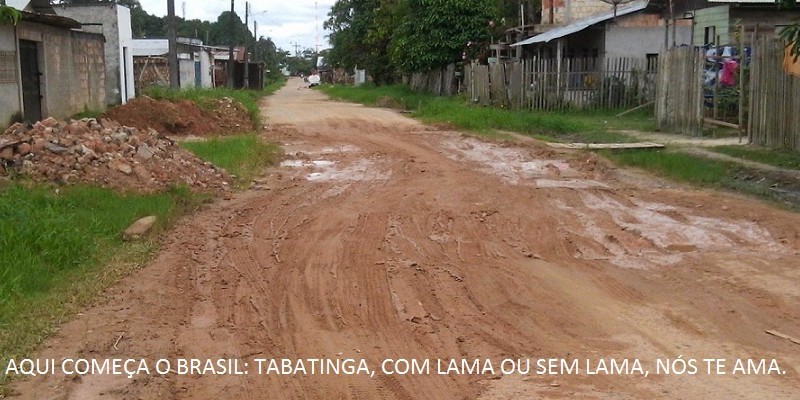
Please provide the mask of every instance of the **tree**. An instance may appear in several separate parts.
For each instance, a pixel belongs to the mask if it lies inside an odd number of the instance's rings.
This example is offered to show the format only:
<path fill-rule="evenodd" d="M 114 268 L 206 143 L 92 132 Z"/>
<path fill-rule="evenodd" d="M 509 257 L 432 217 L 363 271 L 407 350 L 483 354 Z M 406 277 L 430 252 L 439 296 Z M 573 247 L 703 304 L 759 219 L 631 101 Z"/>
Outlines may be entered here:
<path fill-rule="evenodd" d="M 398 25 L 398 16 L 405 0 L 339 0 L 334 5 L 328 15 L 329 19 L 325 22 L 325 27 L 333 32 L 329 37 L 332 47 L 327 58 L 330 65 L 350 70 L 356 67 L 366 69 L 377 84 L 392 83 L 395 79 L 397 70 L 392 63 L 389 54 L 389 46 L 393 33 Z"/>
<path fill-rule="evenodd" d="M 402 12 L 403 18 L 392 38 L 390 49 L 391 61 L 404 73 L 425 71 L 452 63 L 460 59 L 469 43 L 485 43 L 491 39 L 490 28 L 497 15 L 494 0 L 406 0 Z"/>
<path fill-rule="evenodd" d="M 209 45 L 227 45 L 232 42 L 241 45 L 252 45 L 255 41 L 251 33 L 237 14 L 233 13 L 234 22 L 236 29 L 231 34 L 230 25 L 231 11 L 224 11 L 219 16 L 216 22 L 210 24 L 209 31 Z"/>
<path fill-rule="evenodd" d="M 15 9 L 14 7 L 6 6 L 4 0 L 0 1 L 0 23 L 9 23 L 13 25 L 17 24 L 21 18 L 21 14 L 19 10 Z"/>
<path fill-rule="evenodd" d="M 790 53 L 796 62 L 800 56 L 800 22 L 788 25 L 782 29 L 780 36 L 789 49 Z M 796 7 L 796 0 L 777 0 L 783 7 L 790 8 Z"/>

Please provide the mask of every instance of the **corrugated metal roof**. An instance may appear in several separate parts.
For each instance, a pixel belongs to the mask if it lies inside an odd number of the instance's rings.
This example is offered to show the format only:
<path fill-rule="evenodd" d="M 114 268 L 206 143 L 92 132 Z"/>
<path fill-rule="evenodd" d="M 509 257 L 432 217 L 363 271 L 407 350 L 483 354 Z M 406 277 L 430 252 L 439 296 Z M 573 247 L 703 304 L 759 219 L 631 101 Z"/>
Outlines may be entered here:
<path fill-rule="evenodd" d="M 606 13 L 598 14 L 546 32 L 513 44 L 510 46 L 519 46 L 540 43 L 546 43 L 551 41 L 583 30 L 591 26 L 614 18 L 613 10 Z M 643 10 L 648 6 L 650 0 L 638 0 L 617 8 L 616 16 L 618 17 Z"/>

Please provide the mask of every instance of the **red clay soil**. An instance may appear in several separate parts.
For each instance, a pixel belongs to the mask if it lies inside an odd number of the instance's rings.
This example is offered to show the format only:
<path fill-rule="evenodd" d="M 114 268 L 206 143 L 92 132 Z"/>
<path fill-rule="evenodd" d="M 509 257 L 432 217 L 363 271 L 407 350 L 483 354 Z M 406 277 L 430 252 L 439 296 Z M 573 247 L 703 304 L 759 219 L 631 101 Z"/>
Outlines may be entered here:
<path fill-rule="evenodd" d="M 173 102 L 165 100 L 158 100 L 145 96 L 135 99 L 122 106 L 117 107 L 107 112 L 103 117 L 109 119 L 118 121 L 123 125 L 137 128 L 141 130 L 153 129 L 161 133 L 169 135 L 193 135 L 197 136 L 218 135 L 225 135 L 253 131 L 253 125 L 244 106 L 231 99 L 224 99 L 216 100 L 209 111 L 204 110 L 189 100 Z"/>
<path fill-rule="evenodd" d="M 102 298 L 60 328 L 34 357 L 39 360 L 92 359 L 145 359 L 151 370 L 130 376 L 98 373 L 78 376 L 57 372 L 13 381 L 14 399 L 599 399 L 797 399 L 800 392 L 800 351 L 797 344 L 768 332 L 800 336 L 800 215 L 730 193 L 685 187 L 628 169 L 617 169 L 583 152 L 547 149 L 537 144 L 506 144 L 481 140 L 426 126 L 392 111 L 330 101 L 317 91 L 303 90 L 299 78 L 265 101 L 264 114 L 271 125 L 264 138 L 282 143 L 288 159 L 256 182 L 256 188 L 209 206 L 178 223 L 151 264 L 104 293 Z M 239 369 L 185 369 L 189 360 L 236 360 Z M 753 373 L 734 372 L 737 360 L 766 360 L 766 366 Z M 627 362 L 628 368 L 600 370 L 599 363 Z M 417 362 L 417 372 L 403 371 L 403 360 Z M 709 368 L 703 359 L 725 359 L 720 374 L 715 361 Z M 270 365 L 285 360 L 289 368 L 272 369 Z M 351 365 L 334 372 L 330 364 Z"/>

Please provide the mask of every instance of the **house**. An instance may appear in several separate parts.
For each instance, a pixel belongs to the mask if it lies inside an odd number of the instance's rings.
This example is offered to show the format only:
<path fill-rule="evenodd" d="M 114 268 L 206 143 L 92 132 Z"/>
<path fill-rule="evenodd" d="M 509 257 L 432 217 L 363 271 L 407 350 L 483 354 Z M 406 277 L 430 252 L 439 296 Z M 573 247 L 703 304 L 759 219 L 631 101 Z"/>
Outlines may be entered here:
<path fill-rule="evenodd" d="M 7 4 L 22 11 L 22 20 L 16 25 L 0 24 L 0 125 L 7 124 L 20 120 L 35 121 L 48 117 L 64 118 L 82 111 L 104 109 L 106 102 L 104 35 L 80 31 L 81 24 L 73 19 L 56 15 L 47 0 L 21 1 L 10 0 Z"/>
<path fill-rule="evenodd" d="M 133 39 L 131 25 L 131 12 L 127 7 L 111 3 L 102 3 L 98 4 L 76 4 L 70 5 L 62 4 L 53 6 L 56 14 L 73 19 L 81 23 L 83 31 L 101 34 L 105 37 L 106 83 L 106 104 L 111 106 L 125 103 L 135 96 L 133 69 L 133 60 L 131 49 Z"/>
<path fill-rule="evenodd" d="M 523 54 L 527 56 L 577 58 L 614 57 L 653 58 L 664 49 L 674 45 L 691 44 L 691 20 L 674 18 L 671 25 L 665 14 L 665 8 L 660 1 L 636 0 L 616 7 L 597 0 L 547 0 L 543 3 L 542 23 L 535 29 L 541 33 L 513 44 L 512 47 L 523 46 Z"/>
<path fill-rule="evenodd" d="M 264 87 L 264 65 L 260 63 L 248 62 L 245 68 L 245 47 L 241 46 L 234 47 L 233 58 L 233 82 L 234 88 L 240 89 L 245 87 L 245 75 L 247 72 L 249 89 L 260 90 Z M 215 61 L 216 63 L 214 77 L 217 86 L 223 86 L 227 84 L 227 80 L 228 60 L 230 59 L 229 48 L 221 49 L 214 51 Z"/>
<path fill-rule="evenodd" d="M 205 46 L 201 40 L 188 38 L 178 38 L 179 80 L 179 85 L 182 89 L 195 88 L 214 88 L 214 73 L 215 51 L 221 51 L 221 48 Z M 134 60 L 134 75 L 136 90 L 140 91 L 144 88 L 152 85 L 169 86 L 169 72 L 167 58 L 169 44 L 167 39 L 134 39 L 131 50 Z"/>
<path fill-rule="evenodd" d="M 703 46 L 714 44 L 722 46 L 735 44 L 737 35 L 743 29 L 742 43 L 746 46 L 751 46 L 753 36 L 777 38 L 781 28 L 800 19 L 800 9 L 787 9 L 783 8 L 773 0 L 741 0 L 737 1 L 715 0 L 675 0 L 674 9 L 676 14 L 692 16 L 692 45 Z"/>

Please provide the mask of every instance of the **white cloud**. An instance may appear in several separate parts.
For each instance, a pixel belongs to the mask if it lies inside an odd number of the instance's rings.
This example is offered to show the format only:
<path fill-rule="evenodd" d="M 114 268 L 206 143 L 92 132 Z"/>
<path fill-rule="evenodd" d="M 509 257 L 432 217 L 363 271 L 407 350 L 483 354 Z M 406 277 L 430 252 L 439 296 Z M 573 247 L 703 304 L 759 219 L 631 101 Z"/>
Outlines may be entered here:
<path fill-rule="evenodd" d="M 254 20 L 258 22 L 258 35 L 272 38 L 277 46 L 285 50 L 294 50 L 294 43 L 299 44 L 302 48 L 313 48 L 317 43 L 323 48 L 328 47 L 327 36 L 329 32 L 324 31 L 322 25 L 327 18 L 328 13 L 335 0 L 304 0 L 274 1 L 256 0 L 250 2 L 252 15 L 249 26 L 252 33 Z M 176 0 L 176 14 L 182 17 L 185 3 L 185 18 L 215 21 L 222 12 L 230 9 L 230 1 L 199 0 L 189 1 Z M 163 16 L 167 13 L 167 0 L 139 0 L 144 10 L 151 14 Z M 235 0 L 235 11 L 244 20 L 245 0 Z"/>

